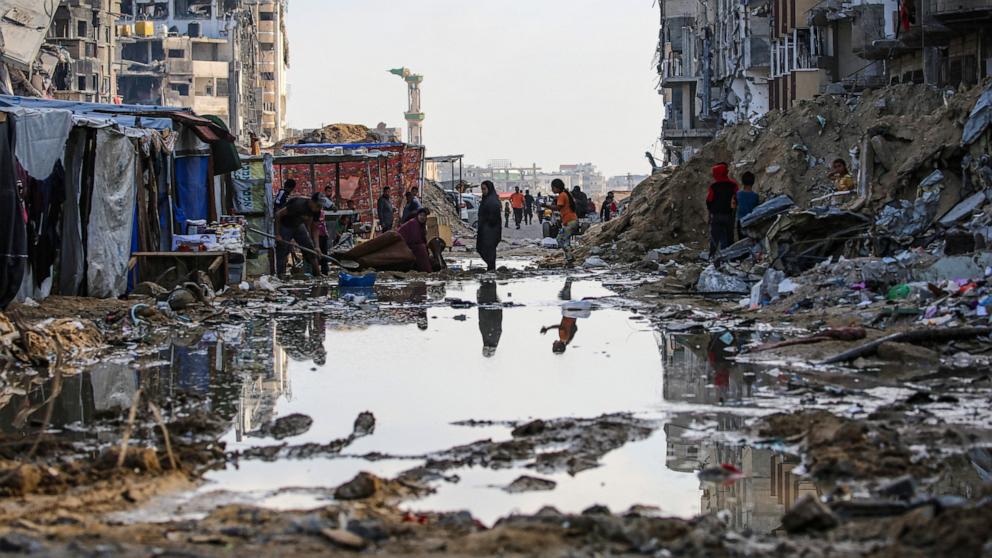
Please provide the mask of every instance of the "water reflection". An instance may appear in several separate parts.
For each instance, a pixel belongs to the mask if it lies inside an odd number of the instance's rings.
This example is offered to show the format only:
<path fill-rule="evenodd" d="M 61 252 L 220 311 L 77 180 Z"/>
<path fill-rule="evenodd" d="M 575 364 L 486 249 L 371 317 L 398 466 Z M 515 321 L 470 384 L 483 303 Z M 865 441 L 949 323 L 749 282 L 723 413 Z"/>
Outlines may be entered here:
<path fill-rule="evenodd" d="M 746 426 L 744 417 L 726 411 L 711 414 L 678 414 L 665 427 L 667 446 L 666 465 L 673 470 L 691 472 L 725 464 L 732 465 L 743 472 L 743 479 L 727 483 L 700 482 L 700 513 L 729 510 L 731 527 L 765 533 L 778 529 L 783 514 L 805 495 L 821 496 L 826 487 L 793 472 L 800 464 L 799 457 L 770 449 L 720 441 L 720 432 L 738 432 Z M 777 380 L 753 365 L 735 363 L 730 358 L 748 339 L 746 334 L 728 331 L 710 333 L 665 332 L 658 335 L 659 345 L 665 366 L 663 398 L 667 401 L 708 405 L 746 405 L 753 396 L 756 384 L 769 383 Z M 715 421 L 718 434 L 700 430 L 700 421 Z"/>
<path fill-rule="evenodd" d="M 592 304 L 589 300 L 572 301 L 572 285 L 573 279 L 570 277 L 565 280 L 564 286 L 558 295 L 559 300 L 564 301 L 561 305 L 561 320 L 556 324 L 542 327 L 539 333 L 543 335 L 552 330 L 557 330 L 558 338 L 552 342 L 552 353 L 562 355 L 573 341 L 578 330 L 578 320 L 591 317 Z"/>
<path fill-rule="evenodd" d="M 483 356 L 489 358 L 495 355 L 502 333 L 503 312 L 497 290 L 497 283 L 493 280 L 486 280 L 481 282 L 477 294 L 479 327 L 482 338 L 483 347 L 482 352 Z"/>

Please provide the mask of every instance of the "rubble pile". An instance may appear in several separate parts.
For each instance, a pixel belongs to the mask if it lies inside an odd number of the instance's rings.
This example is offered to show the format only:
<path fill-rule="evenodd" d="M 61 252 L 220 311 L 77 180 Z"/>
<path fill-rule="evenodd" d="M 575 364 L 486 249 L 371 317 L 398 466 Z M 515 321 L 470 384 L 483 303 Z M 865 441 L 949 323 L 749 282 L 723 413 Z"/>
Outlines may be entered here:
<path fill-rule="evenodd" d="M 375 130 L 363 125 L 356 124 L 336 123 L 309 132 L 301 136 L 287 139 L 282 142 L 283 145 L 300 144 L 340 144 L 379 143 L 396 139 L 383 137 Z"/>
<path fill-rule="evenodd" d="M 448 225 L 451 229 L 454 236 L 461 238 L 474 238 L 476 232 L 461 220 L 458 210 L 446 196 L 441 186 L 430 180 L 426 180 L 421 195 L 423 205 L 429 209 L 432 215 L 437 217 L 439 223 Z"/>
<path fill-rule="evenodd" d="M 635 188 L 628 210 L 621 217 L 589 232 L 587 244 L 611 248 L 614 257 L 634 261 L 653 248 L 679 243 L 695 243 L 697 247 L 708 239 L 705 197 L 713 164 L 729 162 L 733 178 L 749 170 L 757 176 L 756 190 L 764 201 L 785 194 L 800 208 L 829 205 L 884 218 L 882 225 L 890 227 L 907 214 L 942 215 L 976 192 L 981 183 L 983 159 L 961 144 L 964 126 L 978 127 L 968 115 L 985 95 L 982 86 L 950 95 L 928 86 L 904 84 L 867 92 L 859 97 L 824 96 L 800 103 L 786 111 L 772 111 L 754 124 L 746 123 L 727 129 L 685 165 L 656 173 Z M 827 176 L 833 159 L 845 159 L 859 191 L 831 203 L 834 186 Z M 931 190 L 926 181 L 936 169 L 940 170 L 939 193 L 918 203 L 916 199 Z"/>
<path fill-rule="evenodd" d="M 91 321 L 76 319 L 51 319 L 28 325 L 20 322 L 16 318 L 12 321 L 6 314 L 0 313 L 0 357 L 8 362 L 13 361 L 35 365 L 57 364 L 61 360 L 79 356 L 87 351 L 99 348 L 104 345 L 103 335 Z"/>

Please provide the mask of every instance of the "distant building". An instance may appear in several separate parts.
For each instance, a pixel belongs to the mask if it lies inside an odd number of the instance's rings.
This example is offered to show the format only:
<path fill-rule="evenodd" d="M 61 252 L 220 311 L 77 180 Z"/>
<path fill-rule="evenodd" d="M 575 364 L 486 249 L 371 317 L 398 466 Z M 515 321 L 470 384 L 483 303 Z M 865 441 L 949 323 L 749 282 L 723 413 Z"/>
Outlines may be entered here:
<path fill-rule="evenodd" d="M 606 191 L 631 191 L 640 183 L 648 178 L 648 175 L 639 175 L 628 174 L 610 177 L 607 182 Z"/>
<path fill-rule="evenodd" d="M 62 0 L 59 4 L 48 32 L 46 40 L 35 65 L 41 72 L 32 78 L 34 91 L 28 92 L 40 96 L 50 95 L 61 100 L 108 103 L 113 103 L 117 96 L 117 86 L 115 62 L 117 40 L 116 15 L 120 10 L 120 0 Z"/>
<path fill-rule="evenodd" d="M 284 21 L 285 0 L 122 0 L 120 22 L 123 35 L 119 49 L 119 90 L 124 103 L 157 104 L 190 108 L 200 114 L 215 115 L 223 120 L 242 143 L 248 143 L 251 132 L 270 144 L 285 137 L 287 45 Z"/>

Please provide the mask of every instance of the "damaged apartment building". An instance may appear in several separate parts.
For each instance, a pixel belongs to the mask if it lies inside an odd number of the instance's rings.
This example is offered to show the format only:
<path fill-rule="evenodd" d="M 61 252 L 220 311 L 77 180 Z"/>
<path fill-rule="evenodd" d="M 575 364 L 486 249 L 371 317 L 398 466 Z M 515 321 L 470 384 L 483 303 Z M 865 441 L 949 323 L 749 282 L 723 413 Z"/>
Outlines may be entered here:
<path fill-rule="evenodd" d="M 285 127 L 285 55 L 276 60 L 276 43 L 280 55 L 286 51 L 287 40 L 284 26 L 285 0 L 123 0 L 122 7 L 120 54 L 119 90 L 125 103 L 189 107 L 199 114 L 213 115 L 222 119 L 242 142 L 248 143 L 252 133 L 264 141 L 273 142 L 281 138 Z M 276 94 L 282 90 L 282 100 Z"/>
<path fill-rule="evenodd" d="M 117 99 L 115 63 L 117 35 L 115 20 L 120 7 L 120 0 L 0 0 L 0 32 L 3 38 L 4 63 L 2 92 L 27 96 L 56 98 L 61 100 L 112 103 Z"/>
<path fill-rule="evenodd" d="M 666 164 L 681 164 L 715 136 L 720 128 L 744 121 L 753 121 L 769 110 L 787 109 L 797 101 L 823 94 L 858 94 L 863 90 L 892 83 L 915 82 L 943 86 L 973 85 L 992 72 L 992 0 L 877 0 L 660 0 L 661 22 L 658 52 L 659 92 L 664 96 L 665 116 L 661 135 Z"/>

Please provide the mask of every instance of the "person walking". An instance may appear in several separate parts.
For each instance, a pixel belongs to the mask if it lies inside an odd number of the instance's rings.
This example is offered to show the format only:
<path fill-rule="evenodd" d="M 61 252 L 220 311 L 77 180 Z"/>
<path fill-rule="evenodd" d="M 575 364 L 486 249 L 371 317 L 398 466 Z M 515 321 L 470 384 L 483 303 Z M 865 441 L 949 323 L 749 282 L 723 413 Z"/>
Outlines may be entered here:
<path fill-rule="evenodd" d="M 326 223 L 326 211 L 334 211 L 334 205 L 332 200 L 334 193 L 333 186 L 327 185 L 324 190 L 323 195 L 320 200 L 321 207 L 318 224 L 319 241 L 320 253 L 326 255 L 330 253 L 331 249 L 331 238 Z M 328 275 L 330 271 L 330 264 L 329 260 L 325 258 L 321 258 L 320 267 L 323 274 Z"/>
<path fill-rule="evenodd" d="M 738 238 L 743 240 L 743 230 L 741 226 L 741 221 L 746 217 L 759 205 L 760 201 L 759 195 L 752 190 L 755 183 L 755 175 L 751 172 L 745 172 L 741 178 L 742 190 L 736 194 L 736 204 L 737 208 L 736 215 L 736 219 Z"/>
<path fill-rule="evenodd" d="M 706 198 L 706 204 L 709 216 L 710 234 L 711 238 L 709 252 L 711 259 L 719 251 L 731 245 L 734 232 L 734 210 L 736 206 L 736 195 L 739 189 L 738 185 L 729 176 L 729 166 L 725 163 L 720 163 L 712 167 L 712 173 L 714 181 L 710 184 Z"/>
<path fill-rule="evenodd" d="M 487 180 L 481 183 L 482 197 L 479 204 L 476 249 L 487 265 L 487 271 L 495 271 L 496 267 L 497 247 L 501 240 L 502 231 L 500 225 L 500 205 L 498 195 L 492 182 Z"/>
<path fill-rule="evenodd" d="M 574 258 L 571 252 L 571 237 L 577 232 L 579 223 L 576 211 L 577 204 L 570 193 L 567 190 L 563 181 L 559 179 L 554 179 L 552 183 L 552 190 L 556 195 L 555 205 L 561 217 L 561 228 L 557 236 L 557 241 L 565 256 L 566 265 L 570 265 L 574 262 Z"/>
<path fill-rule="evenodd" d="M 511 209 L 509 201 L 505 201 L 504 204 L 504 227 L 507 228 L 509 227 L 509 222 L 511 213 Z"/>
<path fill-rule="evenodd" d="M 513 212 L 516 229 L 520 230 L 525 204 L 525 197 L 521 192 L 519 187 L 515 187 L 514 192 L 510 198 L 510 202 Z"/>
<path fill-rule="evenodd" d="M 389 186 L 384 186 L 382 192 L 377 202 L 377 216 L 382 232 L 386 232 L 392 229 L 394 225 L 394 220 L 395 208 L 390 199 L 390 190 Z"/>
<path fill-rule="evenodd" d="M 529 225 L 533 223 L 534 211 L 536 201 L 530 192 L 528 188 L 525 192 L 525 222 Z"/>

